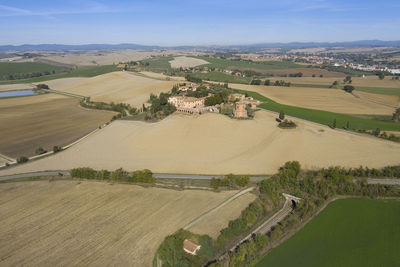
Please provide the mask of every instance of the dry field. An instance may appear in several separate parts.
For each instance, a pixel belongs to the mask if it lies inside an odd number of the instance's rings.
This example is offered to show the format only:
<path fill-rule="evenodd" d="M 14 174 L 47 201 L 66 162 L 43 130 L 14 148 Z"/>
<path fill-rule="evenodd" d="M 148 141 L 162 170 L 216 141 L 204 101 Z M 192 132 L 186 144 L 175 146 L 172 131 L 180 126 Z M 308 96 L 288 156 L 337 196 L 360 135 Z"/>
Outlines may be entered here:
<path fill-rule="evenodd" d="M 203 213 L 213 208 L 237 192 L 229 191 L 218 193 L 203 190 L 199 191 L 191 190 L 180 191 L 156 188 L 144 188 L 132 185 L 110 184 L 104 182 L 74 181 L 42 181 L 0 184 L 0 224 L 0 266 L 151 266 L 152 260 L 158 247 L 166 236 L 171 234 Z M 224 207 L 229 210 L 234 207 Z"/>
<path fill-rule="evenodd" d="M 140 73 L 150 78 L 169 80 L 178 81 L 185 81 L 187 80 L 183 77 L 177 76 L 168 76 L 161 73 L 157 73 L 148 71 L 141 71 Z"/>
<path fill-rule="evenodd" d="M 30 84 L 11 84 L 9 85 L 0 85 L 0 92 L 3 91 L 22 90 L 31 89 L 35 88 L 36 87 Z"/>
<path fill-rule="evenodd" d="M 184 68 L 195 67 L 201 65 L 208 64 L 210 63 L 206 61 L 201 59 L 196 58 L 192 58 L 184 56 L 179 56 L 181 57 L 176 57 L 171 61 L 169 61 L 170 64 L 172 68 L 180 68 L 180 67 Z"/>
<path fill-rule="evenodd" d="M 352 85 L 357 88 L 357 86 L 361 87 L 386 88 L 400 88 L 400 80 L 392 80 L 391 77 L 387 77 L 383 80 L 380 80 L 377 76 L 373 76 L 367 76 L 363 78 L 361 77 L 352 77 Z M 273 81 L 278 80 L 284 80 L 296 84 L 303 84 L 324 85 L 331 85 L 335 81 L 343 82 L 343 77 L 312 77 L 272 77 L 269 79 Z"/>
<path fill-rule="evenodd" d="M 166 92 L 171 90 L 176 81 L 164 81 L 140 76 L 130 72 L 124 72 L 114 72 L 90 78 L 75 78 L 52 80 L 53 81 L 46 82 L 52 89 L 75 94 L 91 97 L 92 101 L 110 102 L 121 103 L 121 102 L 130 104 L 134 106 L 140 106 L 148 100 L 150 93 L 158 94 L 162 92 Z"/>
<path fill-rule="evenodd" d="M 182 114 L 174 114 L 157 123 L 149 123 L 137 121 L 116 121 L 67 150 L 49 157 L 0 171 L 0 175 L 55 169 L 68 169 L 87 166 L 97 169 L 114 170 L 121 167 L 127 170 L 133 170 L 147 168 L 157 173 L 225 174 L 229 173 L 244 174 L 272 174 L 287 161 L 298 160 L 304 168 L 310 169 L 338 165 L 346 167 L 358 167 L 362 165 L 370 167 L 379 167 L 400 164 L 400 144 L 393 142 L 331 129 L 308 122 L 295 120 L 299 126 L 295 129 L 285 130 L 277 128 L 276 115 L 266 111 L 258 111 L 254 120 L 235 120 L 223 115 L 210 113 L 199 116 L 193 116 Z"/>
<path fill-rule="evenodd" d="M 35 154 L 35 150 L 41 146 L 50 151 L 54 145 L 62 146 L 70 143 L 76 140 L 95 129 L 99 126 L 110 120 L 114 113 L 112 112 L 84 109 L 79 106 L 78 99 L 52 94 L 41 95 L 0 100 L 0 153 L 11 157 L 26 156 L 31 156 Z"/>
<path fill-rule="evenodd" d="M 155 51 L 151 52 L 147 51 L 131 50 L 119 50 L 117 51 L 91 51 L 84 53 L 54 53 L 45 55 L 44 59 L 71 65 L 82 66 L 88 66 L 105 65 L 118 64 L 119 62 L 136 61 L 145 59 L 149 58 L 153 56 L 160 56 L 172 54 L 176 54 L 179 52 L 173 51 L 167 51 L 159 52 Z"/>
<path fill-rule="evenodd" d="M 396 96 L 382 95 L 368 93 L 359 91 L 355 92 L 358 97 L 339 89 L 308 88 L 304 87 L 287 87 L 265 86 L 257 86 L 238 84 L 230 84 L 230 87 L 238 89 L 253 91 L 257 92 L 273 100 L 282 104 L 290 105 L 307 108 L 322 110 L 339 113 L 354 114 L 368 114 L 391 115 L 400 104 L 400 97 Z"/>
<path fill-rule="evenodd" d="M 251 193 L 247 193 L 237 198 L 228 204 L 212 213 L 206 215 L 194 225 L 189 228 L 188 230 L 194 233 L 201 234 L 206 234 L 215 239 L 217 238 L 220 233 L 220 231 L 228 226 L 229 221 L 233 220 L 239 217 L 242 211 L 252 202 L 256 199 L 255 195 Z"/>

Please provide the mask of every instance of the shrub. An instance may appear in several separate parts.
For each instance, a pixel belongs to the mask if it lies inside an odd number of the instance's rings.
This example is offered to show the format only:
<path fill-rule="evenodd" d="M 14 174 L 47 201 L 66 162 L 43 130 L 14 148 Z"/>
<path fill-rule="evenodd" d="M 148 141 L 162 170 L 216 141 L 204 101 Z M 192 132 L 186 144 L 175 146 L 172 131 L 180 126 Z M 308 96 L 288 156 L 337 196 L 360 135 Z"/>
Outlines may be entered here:
<path fill-rule="evenodd" d="M 345 91 L 349 93 L 352 93 L 355 89 L 355 87 L 350 85 L 345 85 L 343 89 Z"/>
<path fill-rule="evenodd" d="M 296 128 L 297 126 L 293 121 L 285 119 L 285 120 L 279 123 L 278 126 L 279 127 L 285 129 L 287 129 Z"/>
<path fill-rule="evenodd" d="M 61 151 L 63 149 L 59 146 L 53 146 L 53 152 L 56 153 Z"/>
<path fill-rule="evenodd" d="M 20 156 L 22 157 L 17 158 L 17 163 L 20 164 L 25 163 L 29 161 L 29 158 L 28 158 L 24 156 Z"/>
<path fill-rule="evenodd" d="M 46 153 L 47 151 L 42 148 L 42 147 L 38 147 L 40 148 L 36 149 L 35 153 L 38 155 Z"/>

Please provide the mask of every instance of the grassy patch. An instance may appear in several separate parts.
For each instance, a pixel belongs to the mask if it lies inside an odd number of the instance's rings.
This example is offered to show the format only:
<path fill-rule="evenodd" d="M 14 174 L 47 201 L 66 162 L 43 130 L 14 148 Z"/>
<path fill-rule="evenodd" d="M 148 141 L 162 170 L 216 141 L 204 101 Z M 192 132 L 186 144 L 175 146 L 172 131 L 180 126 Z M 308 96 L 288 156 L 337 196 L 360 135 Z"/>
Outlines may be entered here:
<path fill-rule="evenodd" d="M 35 73 L 39 73 L 43 75 L 48 75 L 63 72 L 69 71 L 69 68 L 51 65 L 43 63 L 33 62 L 23 62 L 19 63 L 11 62 L 0 62 L 0 80 L 8 80 L 10 75 L 16 79 L 23 76 Z"/>
<path fill-rule="evenodd" d="M 211 67 L 224 69 L 228 67 L 250 68 L 255 69 L 279 69 L 298 68 L 305 67 L 302 65 L 296 64 L 291 62 L 281 61 L 272 61 L 254 62 L 243 60 L 233 60 L 221 59 L 205 57 L 198 56 L 194 58 L 197 58 L 202 59 L 211 63 L 208 64 L 202 65 Z"/>
<path fill-rule="evenodd" d="M 63 78 L 78 77 L 92 77 L 119 70 L 117 66 L 115 65 L 106 65 L 104 66 L 94 67 L 77 69 L 68 73 L 63 73 L 51 75 L 32 78 L 20 80 L 4 81 L 0 81 L 0 84 L 9 84 L 26 83 L 30 83 L 39 82 L 57 79 Z"/>
<path fill-rule="evenodd" d="M 203 80 L 207 80 L 219 82 L 238 83 L 245 84 L 249 84 L 251 80 L 251 78 L 235 76 L 228 74 L 220 72 L 216 72 L 202 73 L 196 72 L 198 73 L 191 73 L 190 76 L 191 76 L 202 79 Z"/>
<path fill-rule="evenodd" d="M 336 121 L 336 128 L 342 128 L 346 127 L 348 121 L 349 123 L 350 129 L 359 130 L 357 129 L 372 130 L 378 128 L 382 130 L 389 130 L 400 131 L 400 123 L 386 122 L 370 118 L 361 117 L 354 115 L 341 114 L 325 111 L 310 109 L 287 105 L 280 104 L 258 93 L 244 90 L 236 90 L 241 93 L 246 93 L 251 96 L 255 99 L 266 102 L 258 106 L 261 108 L 277 112 L 284 111 L 285 114 L 302 119 L 322 124 L 329 126 L 332 126 L 334 118 Z"/>
<path fill-rule="evenodd" d="M 275 249 L 255 266 L 380 266 L 396 266 L 400 261 L 398 250 L 400 242 L 400 232 L 398 226 L 400 218 L 400 201 L 396 200 L 341 199 L 332 203 L 312 221 L 290 239 Z"/>
<path fill-rule="evenodd" d="M 146 59 L 141 62 L 148 63 L 150 64 L 147 66 L 146 67 L 147 70 L 155 72 L 162 72 L 167 71 L 171 69 L 171 66 L 169 62 L 170 61 L 174 59 L 174 57 L 154 57 L 156 58 Z"/>

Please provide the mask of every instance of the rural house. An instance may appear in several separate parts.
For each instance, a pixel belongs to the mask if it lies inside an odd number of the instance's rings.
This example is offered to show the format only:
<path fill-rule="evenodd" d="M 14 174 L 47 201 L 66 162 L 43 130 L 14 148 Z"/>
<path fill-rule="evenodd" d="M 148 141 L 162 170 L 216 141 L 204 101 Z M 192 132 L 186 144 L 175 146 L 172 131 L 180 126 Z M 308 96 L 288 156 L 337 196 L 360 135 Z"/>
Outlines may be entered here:
<path fill-rule="evenodd" d="M 183 245 L 183 250 L 187 253 L 188 253 L 192 255 L 196 255 L 197 251 L 200 250 L 201 246 L 198 243 L 191 239 L 185 239 Z"/>

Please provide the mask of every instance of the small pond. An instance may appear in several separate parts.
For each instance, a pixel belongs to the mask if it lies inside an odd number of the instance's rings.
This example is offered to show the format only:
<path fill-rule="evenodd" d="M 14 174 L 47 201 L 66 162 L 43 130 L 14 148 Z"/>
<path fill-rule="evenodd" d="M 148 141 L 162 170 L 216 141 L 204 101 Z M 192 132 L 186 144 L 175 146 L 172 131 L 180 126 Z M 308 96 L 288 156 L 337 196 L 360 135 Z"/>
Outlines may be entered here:
<path fill-rule="evenodd" d="M 26 96 L 35 95 L 36 93 L 32 90 L 18 90 L 14 91 L 10 91 L 0 92 L 0 98 L 14 97 L 21 96 Z"/>

